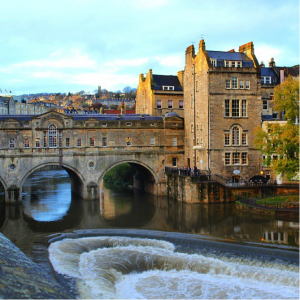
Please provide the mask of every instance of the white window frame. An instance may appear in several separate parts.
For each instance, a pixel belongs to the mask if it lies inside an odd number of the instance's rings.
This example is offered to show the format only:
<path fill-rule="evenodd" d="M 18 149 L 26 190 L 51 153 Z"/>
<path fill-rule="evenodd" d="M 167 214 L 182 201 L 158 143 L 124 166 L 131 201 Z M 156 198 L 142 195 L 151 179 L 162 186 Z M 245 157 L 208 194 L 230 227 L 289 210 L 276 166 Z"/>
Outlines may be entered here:
<path fill-rule="evenodd" d="M 15 139 L 9 139 L 9 148 L 15 148 Z"/>
<path fill-rule="evenodd" d="M 172 146 L 177 146 L 177 139 L 178 138 L 174 137 L 172 139 Z"/>

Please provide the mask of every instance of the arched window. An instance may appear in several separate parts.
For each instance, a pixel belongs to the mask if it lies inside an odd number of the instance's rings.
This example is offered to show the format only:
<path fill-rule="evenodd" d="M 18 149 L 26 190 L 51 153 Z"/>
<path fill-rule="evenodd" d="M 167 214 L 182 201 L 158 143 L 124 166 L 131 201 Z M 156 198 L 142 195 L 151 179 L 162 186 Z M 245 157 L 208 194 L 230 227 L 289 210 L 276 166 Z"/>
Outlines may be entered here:
<path fill-rule="evenodd" d="M 48 133 L 49 147 L 52 148 L 58 147 L 57 146 L 57 129 L 55 125 L 49 125 L 48 129 Z"/>
<path fill-rule="evenodd" d="M 239 145 L 239 128 L 236 126 L 232 128 L 232 145 Z"/>

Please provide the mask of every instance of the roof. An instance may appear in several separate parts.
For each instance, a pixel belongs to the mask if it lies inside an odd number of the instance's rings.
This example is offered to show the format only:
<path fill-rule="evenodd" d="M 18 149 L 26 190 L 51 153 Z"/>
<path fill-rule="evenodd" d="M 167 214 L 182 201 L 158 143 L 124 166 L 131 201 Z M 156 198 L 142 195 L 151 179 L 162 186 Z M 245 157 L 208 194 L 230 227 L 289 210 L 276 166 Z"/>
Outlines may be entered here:
<path fill-rule="evenodd" d="M 105 115 L 93 115 L 84 114 L 80 115 L 73 115 L 73 119 L 76 120 L 84 120 L 92 118 L 100 121 L 111 120 L 111 121 L 118 120 L 125 120 L 132 121 L 144 119 L 145 120 L 149 120 L 162 121 L 162 117 L 158 116 L 144 115 L 136 114 L 126 115 L 128 114 L 122 115 L 113 114 Z"/>
<path fill-rule="evenodd" d="M 72 115 L 73 120 L 80 120 L 95 119 L 100 121 L 109 120 L 125 120 L 132 121 L 144 119 L 145 120 L 162 121 L 162 117 L 158 116 L 152 116 L 147 114 L 143 115 L 139 114 L 124 114 L 126 115 L 111 114 L 105 115 L 107 114 L 74 114 L 76 115 Z M 31 121 L 32 119 L 37 117 L 37 115 L 15 115 L 3 114 L 5 115 L 0 115 L 0 121 L 4 121 L 10 119 L 14 119 L 18 121 Z M 67 115 L 66 115 L 66 117 L 71 117 Z"/>
<path fill-rule="evenodd" d="M 239 52 L 231 52 L 213 51 L 207 51 L 208 54 L 210 58 L 217 59 L 227 60 L 234 61 L 252 61 L 245 53 Z"/>
<path fill-rule="evenodd" d="M 175 112 L 169 112 L 165 114 L 165 117 L 177 117 L 182 118 Z"/>
<path fill-rule="evenodd" d="M 261 76 L 266 76 L 277 77 L 277 75 L 274 70 L 275 69 L 271 68 L 261 67 Z"/>
<path fill-rule="evenodd" d="M 294 65 L 296 66 L 288 67 L 280 67 L 276 66 L 276 69 L 280 70 L 284 70 L 284 72 L 286 76 L 290 75 L 294 77 L 300 76 L 299 75 L 299 65 Z"/>
<path fill-rule="evenodd" d="M 174 86 L 174 90 L 181 90 L 182 92 L 182 87 L 177 76 L 171 75 L 153 75 L 153 80 L 152 84 L 155 89 L 162 89 L 162 86 Z"/>
<path fill-rule="evenodd" d="M 14 119 L 18 121 L 31 121 L 32 117 L 32 115 L 16 115 L 6 114 L 4 115 L 0 115 L 0 121 L 6 121 L 4 120 Z"/>
<path fill-rule="evenodd" d="M 212 59 L 216 59 L 217 61 L 217 67 L 223 67 L 224 65 L 224 61 L 242 61 L 242 67 L 250 68 L 254 67 L 253 61 L 244 53 L 240 52 L 232 52 L 212 51 L 206 51 L 210 58 Z"/>

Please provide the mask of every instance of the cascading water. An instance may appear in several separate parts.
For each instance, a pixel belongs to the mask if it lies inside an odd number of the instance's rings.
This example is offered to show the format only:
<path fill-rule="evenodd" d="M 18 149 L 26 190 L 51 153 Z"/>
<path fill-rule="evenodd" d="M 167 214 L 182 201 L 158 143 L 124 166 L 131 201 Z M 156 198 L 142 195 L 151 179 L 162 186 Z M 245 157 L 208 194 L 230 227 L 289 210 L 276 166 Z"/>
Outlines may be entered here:
<path fill-rule="evenodd" d="M 172 298 L 199 299 L 292 299 L 299 298 L 299 287 L 298 267 L 293 264 L 279 262 L 272 260 L 258 260 L 241 256 L 235 256 L 229 257 L 206 252 L 194 254 L 176 252 L 175 245 L 169 242 L 160 240 L 122 237 L 89 237 L 77 239 L 66 239 L 52 243 L 49 248 L 49 254 L 50 260 L 56 272 L 71 278 L 74 282 L 80 298 L 98 299 L 103 298 L 130 299 L 168 299 Z"/>

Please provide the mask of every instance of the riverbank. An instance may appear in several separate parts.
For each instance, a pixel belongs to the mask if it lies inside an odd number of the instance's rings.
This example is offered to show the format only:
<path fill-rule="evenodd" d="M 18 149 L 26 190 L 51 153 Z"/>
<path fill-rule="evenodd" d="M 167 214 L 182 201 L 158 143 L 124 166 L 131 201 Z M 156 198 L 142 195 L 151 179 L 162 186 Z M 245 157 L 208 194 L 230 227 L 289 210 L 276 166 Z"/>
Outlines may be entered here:
<path fill-rule="evenodd" d="M 63 288 L 41 268 L 33 262 L 11 242 L 4 236 L 0 232 L 0 298 L 3 299 L 73 299 L 74 295 L 70 293 Z"/>

